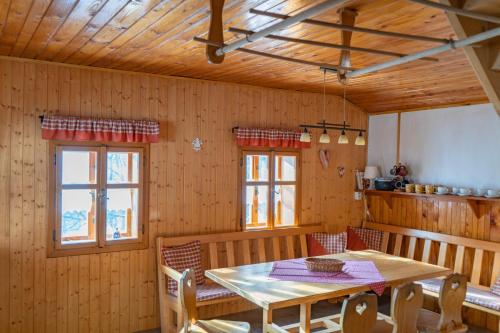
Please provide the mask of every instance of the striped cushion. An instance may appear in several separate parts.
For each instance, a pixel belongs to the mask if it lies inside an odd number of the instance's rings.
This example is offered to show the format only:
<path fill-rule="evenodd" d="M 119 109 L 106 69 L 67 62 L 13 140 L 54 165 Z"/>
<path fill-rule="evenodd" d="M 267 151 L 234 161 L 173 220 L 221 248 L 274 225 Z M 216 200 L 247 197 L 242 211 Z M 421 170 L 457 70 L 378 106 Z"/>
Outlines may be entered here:
<path fill-rule="evenodd" d="M 198 302 L 202 301 L 206 301 L 215 299 L 231 297 L 238 296 L 229 290 L 217 284 L 213 283 L 207 283 L 205 284 L 197 285 L 196 295 L 196 299 Z M 170 293 L 175 296 L 178 296 L 178 290 L 174 290 Z"/>
<path fill-rule="evenodd" d="M 205 281 L 204 275 L 201 263 L 201 245 L 199 241 L 194 241 L 183 245 L 172 247 L 163 247 L 161 251 L 166 265 L 180 272 L 190 268 L 194 270 L 196 282 L 196 284 L 203 284 Z M 168 279 L 168 288 L 169 292 L 176 291 L 178 287 L 176 281 L 172 279 Z"/>
<path fill-rule="evenodd" d="M 496 281 L 491 287 L 491 292 L 496 295 L 499 295 L 500 297 L 500 275 L 499 275 L 496 280 Z"/>
<path fill-rule="evenodd" d="M 470 286 L 468 286 L 466 294 L 465 301 L 470 303 L 492 309 L 500 312 L 500 296 L 486 290 L 484 290 Z M 422 284 L 423 289 L 436 293 L 439 293 L 441 287 L 442 281 L 441 279 L 429 279 L 416 282 Z"/>
<path fill-rule="evenodd" d="M 377 230 L 365 228 L 364 228 L 355 227 L 351 228 L 361 239 L 366 245 L 369 249 L 375 250 L 377 251 L 381 251 L 382 243 L 383 232 Z"/>

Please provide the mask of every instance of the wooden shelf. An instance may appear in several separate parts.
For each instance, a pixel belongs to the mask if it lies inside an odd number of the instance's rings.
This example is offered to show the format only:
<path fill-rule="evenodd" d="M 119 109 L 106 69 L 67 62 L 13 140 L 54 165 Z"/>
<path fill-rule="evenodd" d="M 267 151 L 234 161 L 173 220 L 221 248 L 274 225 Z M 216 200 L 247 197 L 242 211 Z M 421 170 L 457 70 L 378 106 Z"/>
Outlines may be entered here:
<path fill-rule="evenodd" d="M 392 210 L 392 199 L 393 197 L 422 198 L 422 199 L 427 198 L 443 201 L 466 202 L 475 214 L 476 218 L 480 218 L 481 216 L 479 205 L 482 202 L 500 203 L 500 198 L 491 198 L 471 196 L 446 195 L 428 194 L 413 193 L 399 192 L 390 191 L 372 190 L 365 190 L 364 193 L 368 196 L 380 196 Z"/>

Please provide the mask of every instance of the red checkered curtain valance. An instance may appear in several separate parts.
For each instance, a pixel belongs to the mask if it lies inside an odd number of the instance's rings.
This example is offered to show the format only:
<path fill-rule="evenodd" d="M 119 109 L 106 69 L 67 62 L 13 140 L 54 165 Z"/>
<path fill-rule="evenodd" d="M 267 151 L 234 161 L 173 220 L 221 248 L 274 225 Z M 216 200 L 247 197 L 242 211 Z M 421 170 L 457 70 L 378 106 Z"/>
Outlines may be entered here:
<path fill-rule="evenodd" d="M 236 137 L 236 141 L 239 146 L 254 147 L 291 148 L 310 148 L 310 143 L 300 141 L 301 131 L 298 130 L 263 128 L 236 128 L 235 131 Z"/>
<path fill-rule="evenodd" d="M 76 117 L 60 116 L 44 116 L 42 122 L 42 138 L 50 140 L 79 141 L 85 141 L 135 143 L 154 143 L 159 141 L 159 123 L 155 121 L 141 120 L 126 120 L 104 119 L 84 119 Z"/>

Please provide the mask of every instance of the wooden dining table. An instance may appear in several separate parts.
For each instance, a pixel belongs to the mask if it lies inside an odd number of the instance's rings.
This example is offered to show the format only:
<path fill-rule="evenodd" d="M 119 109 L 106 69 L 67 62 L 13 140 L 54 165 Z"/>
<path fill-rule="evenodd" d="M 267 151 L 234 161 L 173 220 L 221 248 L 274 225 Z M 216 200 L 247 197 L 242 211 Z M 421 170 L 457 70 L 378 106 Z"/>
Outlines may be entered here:
<path fill-rule="evenodd" d="M 273 262 L 209 270 L 205 271 L 205 276 L 260 307 L 263 309 L 263 332 L 289 332 L 298 331 L 302 333 L 307 333 L 311 331 L 311 326 L 322 322 L 323 327 L 331 327 L 323 332 L 333 332 L 331 326 L 335 324 L 326 317 L 311 321 L 311 305 L 319 301 L 342 297 L 370 290 L 370 286 L 366 285 L 341 284 L 286 281 L 276 279 L 269 276 L 273 267 Z M 335 258 L 342 260 L 365 260 L 373 262 L 385 280 L 387 288 L 395 287 L 403 283 L 444 276 L 450 274 L 451 270 L 447 268 L 387 254 L 371 250 L 363 251 L 348 251 L 344 253 L 329 255 L 321 257 Z M 298 323 L 281 327 L 273 322 L 273 311 L 277 309 L 300 305 L 300 319 Z"/>

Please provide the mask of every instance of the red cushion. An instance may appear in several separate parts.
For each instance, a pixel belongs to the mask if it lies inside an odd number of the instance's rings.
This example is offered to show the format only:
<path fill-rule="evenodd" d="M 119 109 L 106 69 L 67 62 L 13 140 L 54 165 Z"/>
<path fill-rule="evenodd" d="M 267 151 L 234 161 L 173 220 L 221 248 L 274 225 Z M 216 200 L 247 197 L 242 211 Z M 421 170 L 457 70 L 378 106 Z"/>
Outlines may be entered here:
<path fill-rule="evenodd" d="M 368 248 L 365 243 L 351 227 L 348 227 L 347 232 L 347 243 L 346 248 L 347 250 L 360 251 L 368 249 Z"/>
<path fill-rule="evenodd" d="M 491 291 L 492 293 L 500 296 L 500 275 L 499 275 L 496 280 L 496 281 L 491 287 Z"/>
<path fill-rule="evenodd" d="M 332 254 L 345 252 L 346 247 L 347 235 L 346 231 L 338 234 L 314 233 L 308 236 L 308 248 L 310 256 L 315 256 L 327 254 Z"/>
<path fill-rule="evenodd" d="M 205 284 L 197 285 L 196 294 L 196 301 L 200 302 L 203 301 L 212 300 L 221 298 L 225 298 L 237 296 L 235 293 L 215 283 L 207 283 Z M 174 290 L 171 294 L 178 297 L 178 290 Z"/>
<path fill-rule="evenodd" d="M 199 241 L 194 241 L 186 244 L 174 247 L 163 247 L 161 251 L 166 265 L 180 272 L 182 272 L 190 268 L 194 270 L 195 276 L 196 284 L 203 284 L 205 281 L 201 263 L 201 245 Z M 169 292 L 177 291 L 177 281 L 168 278 L 168 288 Z"/>
<path fill-rule="evenodd" d="M 372 250 L 381 251 L 382 243 L 382 239 L 383 233 L 380 231 L 372 229 L 366 228 L 362 228 L 354 227 L 350 229 L 352 229 L 366 245 L 367 248 Z"/>

